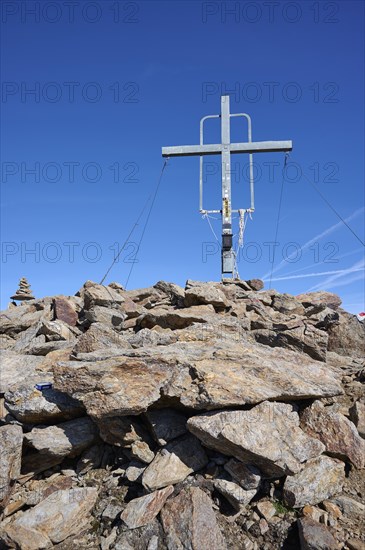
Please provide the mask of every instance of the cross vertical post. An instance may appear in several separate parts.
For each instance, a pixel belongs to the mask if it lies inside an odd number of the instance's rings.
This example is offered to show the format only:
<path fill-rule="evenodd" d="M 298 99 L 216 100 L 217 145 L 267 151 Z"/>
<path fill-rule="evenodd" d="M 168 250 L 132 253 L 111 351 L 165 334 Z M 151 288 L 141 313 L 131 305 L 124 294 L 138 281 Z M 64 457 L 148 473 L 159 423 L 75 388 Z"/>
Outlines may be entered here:
<path fill-rule="evenodd" d="M 221 156 L 222 170 L 222 248 L 221 252 L 222 264 L 222 277 L 226 274 L 233 274 L 234 268 L 234 255 L 232 247 L 233 243 L 231 204 L 231 175 L 230 142 L 230 100 L 229 96 L 221 96 L 221 134 L 222 152 Z"/>

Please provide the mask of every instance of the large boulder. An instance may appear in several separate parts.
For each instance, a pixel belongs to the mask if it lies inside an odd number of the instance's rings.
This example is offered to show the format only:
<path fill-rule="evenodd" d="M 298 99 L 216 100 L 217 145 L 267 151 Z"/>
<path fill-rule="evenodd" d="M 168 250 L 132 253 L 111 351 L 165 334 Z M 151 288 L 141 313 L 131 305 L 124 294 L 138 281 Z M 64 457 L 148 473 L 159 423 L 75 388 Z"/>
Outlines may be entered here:
<path fill-rule="evenodd" d="M 101 285 L 91 281 L 87 281 L 84 285 L 80 292 L 81 296 L 83 297 L 85 309 L 89 309 L 95 306 L 103 306 L 112 308 L 119 305 L 123 304 L 124 298 L 121 292 L 114 289 L 109 286 Z"/>
<path fill-rule="evenodd" d="M 77 297 L 69 298 L 62 296 L 58 296 L 53 299 L 54 318 L 62 321 L 67 324 L 71 326 L 75 326 L 78 320 L 78 309 L 75 302 Z"/>
<path fill-rule="evenodd" d="M 160 391 L 162 387 L 171 377 L 171 373 L 167 365 L 162 360 L 158 361 L 152 357 L 145 358 L 122 356 L 102 361 L 61 362 L 54 367 L 55 387 L 62 388 L 69 394 L 83 402 L 89 415 L 95 418 L 101 418 L 105 416 L 111 416 L 134 415 L 146 411 L 149 406 L 160 398 Z"/>
<path fill-rule="evenodd" d="M 85 317 L 89 323 L 101 323 L 113 327 L 121 329 L 122 324 L 126 318 L 126 315 L 122 309 L 118 306 L 114 307 L 101 306 L 97 305 L 92 305 L 89 309 L 85 311 Z"/>
<path fill-rule="evenodd" d="M 360 322 L 355 315 L 352 315 L 344 311 L 341 311 L 339 322 L 330 326 L 328 329 L 328 350 L 333 351 L 341 355 L 363 358 L 365 351 L 365 323 Z"/>
<path fill-rule="evenodd" d="M 81 532 L 91 519 L 90 512 L 95 504 L 97 497 L 97 489 L 85 487 L 58 491 L 50 495 L 31 509 L 26 511 L 5 527 L 5 533 L 9 541 L 16 544 L 20 548 L 24 550 L 36 550 L 45 549 L 61 542 L 67 538 Z"/>
<path fill-rule="evenodd" d="M 187 290 L 186 289 L 184 303 L 186 307 L 196 306 L 199 305 L 210 304 L 214 307 L 219 309 L 223 308 L 227 308 L 230 304 L 225 295 L 216 285 L 207 283 L 200 286 L 195 286 Z"/>
<path fill-rule="evenodd" d="M 154 288 L 163 293 L 169 296 L 170 301 L 171 305 L 183 306 L 185 295 L 185 290 L 178 285 L 173 283 L 162 281 L 158 281 L 154 286 Z"/>
<path fill-rule="evenodd" d="M 228 411 L 207 413 L 191 417 L 187 424 L 189 430 L 200 439 L 205 446 L 234 457 L 247 464 L 254 464 L 270 477 L 278 477 L 288 474 L 292 474 L 299 471 L 302 463 L 321 454 L 325 449 L 324 445 L 317 440 L 306 435 L 299 427 L 299 417 L 290 404 L 263 402 L 249 411 Z"/>
<path fill-rule="evenodd" d="M 300 508 L 306 505 L 313 505 L 321 502 L 341 492 L 345 479 L 344 463 L 338 460 L 323 455 L 307 462 L 302 470 L 293 476 L 288 476 L 285 481 L 283 490 L 284 500 L 289 507 Z"/>
<path fill-rule="evenodd" d="M 328 307 L 332 309 L 337 309 L 341 305 L 342 301 L 338 295 L 330 292 L 324 291 L 318 291 L 314 292 L 310 292 L 297 295 L 296 298 L 299 301 L 306 307 L 314 305 L 323 305 Z"/>
<path fill-rule="evenodd" d="M 158 401 L 165 399 L 179 401 L 183 406 L 199 410 L 206 410 L 256 404 L 267 399 L 292 400 L 334 396 L 342 393 L 341 385 L 335 373 L 321 363 L 310 361 L 306 355 L 278 348 L 270 348 L 251 342 L 236 342 L 232 338 L 222 339 L 218 336 L 207 346 L 205 341 L 178 342 L 165 346 L 145 347 L 132 350 L 121 350 L 120 356 L 103 361 L 61 362 L 53 368 L 56 388 L 83 402 L 89 414 L 94 417 L 139 414 Z"/>
<path fill-rule="evenodd" d="M 315 401 L 312 405 L 305 410 L 301 417 L 301 426 L 310 436 L 318 438 L 326 447 L 327 454 L 350 461 L 357 468 L 365 468 L 365 442 L 360 436 L 354 424 L 342 414 L 336 411 L 335 407 L 326 407 L 319 401 Z"/>
<path fill-rule="evenodd" d="M 187 327 L 194 323 L 206 323 L 214 313 L 214 309 L 212 305 L 201 305 L 183 309 L 169 309 L 155 308 L 142 315 L 137 322 L 141 328 L 152 328 L 156 326 L 159 326 L 163 328 L 179 329 Z"/>

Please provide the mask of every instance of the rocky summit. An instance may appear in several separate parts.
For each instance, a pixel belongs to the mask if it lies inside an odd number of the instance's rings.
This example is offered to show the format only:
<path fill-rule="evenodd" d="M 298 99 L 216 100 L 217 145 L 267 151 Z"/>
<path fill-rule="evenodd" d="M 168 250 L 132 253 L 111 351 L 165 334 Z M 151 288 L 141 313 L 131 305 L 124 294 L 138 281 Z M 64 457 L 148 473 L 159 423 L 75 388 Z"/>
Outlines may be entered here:
<path fill-rule="evenodd" d="M 29 293 L 2 313 L 0 322 L 1 364 L 0 393 L 0 548 L 37 549 L 166 550 L 360 550 L 365 548 L 364 519 L 365 414 L 364 371 L 365 323 L 342 309 L 340 297 L 328 292 L 313 292 L 294 296 L 264 289 L 261 280 L 244 281 L 203 282 L 188 280 L 185 288 L 161 280 L 152 287 L 126 291 L 118 282 L 103 286 L 88 280 L 74 296 L 56 296 L 36 299 Z"/>

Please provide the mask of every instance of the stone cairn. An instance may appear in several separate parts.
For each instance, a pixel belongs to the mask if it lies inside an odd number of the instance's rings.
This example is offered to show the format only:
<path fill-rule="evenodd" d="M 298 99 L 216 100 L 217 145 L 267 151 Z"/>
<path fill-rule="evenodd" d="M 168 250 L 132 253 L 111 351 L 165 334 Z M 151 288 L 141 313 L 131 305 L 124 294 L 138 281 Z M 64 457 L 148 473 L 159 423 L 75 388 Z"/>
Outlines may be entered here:
<path fill-rule="evenodd" d="M 22 301 L 24 301 L 34 299 L 34 297 L 32 293 L 30 285 L 25 277 L 22 277 L 19 282 L 19 287 L 14 295 L 10 297 L 11 300 Z"/>

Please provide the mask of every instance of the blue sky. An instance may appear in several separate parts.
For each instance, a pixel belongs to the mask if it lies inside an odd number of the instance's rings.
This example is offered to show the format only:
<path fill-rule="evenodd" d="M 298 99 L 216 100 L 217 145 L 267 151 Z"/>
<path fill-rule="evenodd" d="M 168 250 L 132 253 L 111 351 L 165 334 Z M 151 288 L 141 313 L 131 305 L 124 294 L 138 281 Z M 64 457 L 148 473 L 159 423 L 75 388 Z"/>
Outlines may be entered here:
<path fill-rule="evenodd" d="M 199 143 L 199 118 L 220 112 L 220 94 L 231 95 L 231 112 L 247 112 L 252 116 L 254 140 L 292 139 L 294 146 L 284 173 L 283 196 L 274 264 L 272 258 L 284 161 L 283 153 L 255 155 L 256 212 L 246 225 L 245 244 L 237 259 L 241 278 L 263 277 L 281 292 L 297 293 L 325 288 L 341 295 L 345 308 L 355 313 L 364 309 L 364 247 L 319 196 L 307 180 L 312 181 L 360 239 L 364 241 L 364 105 L 364 61 L 364 2 L 205 2 L 195 1 L 69 2 L 32 2 L 2 1 L 2 138 L 1 142 L 2 192 L 2 304 L 5 308 L 21 276 L 27 276 L 36 295 L 74 294 L 86 279 L 100 281 L 133 226 L 147 198 L 153 193 L 162 167 L 161 146 Z M 198 157 L 171 158 L 165 171 L 139 252 L 135 255 L 148 209 L 106 280 L 126 283 L 132 260 L 136 258 L 128 288 L 149 286 L 162 278 L 183 285 L 187 279 L 220 280 L 220 252 L 208 224 L 198 213 Z M 233 208 L 248 207 L 247 155 L 235 155 L 233 159 Z M 207 157 L 205 191 L 207 208 L 220 208 L 220 157 Z M 248 129 L 238 118 L 232 122 L 232 140 L 244 141 Z M 219 141 L 219 121 L 208 121 L 205 141 Z M 213 230 L 220 236 L 220 219 L 212 219 Z"/>

